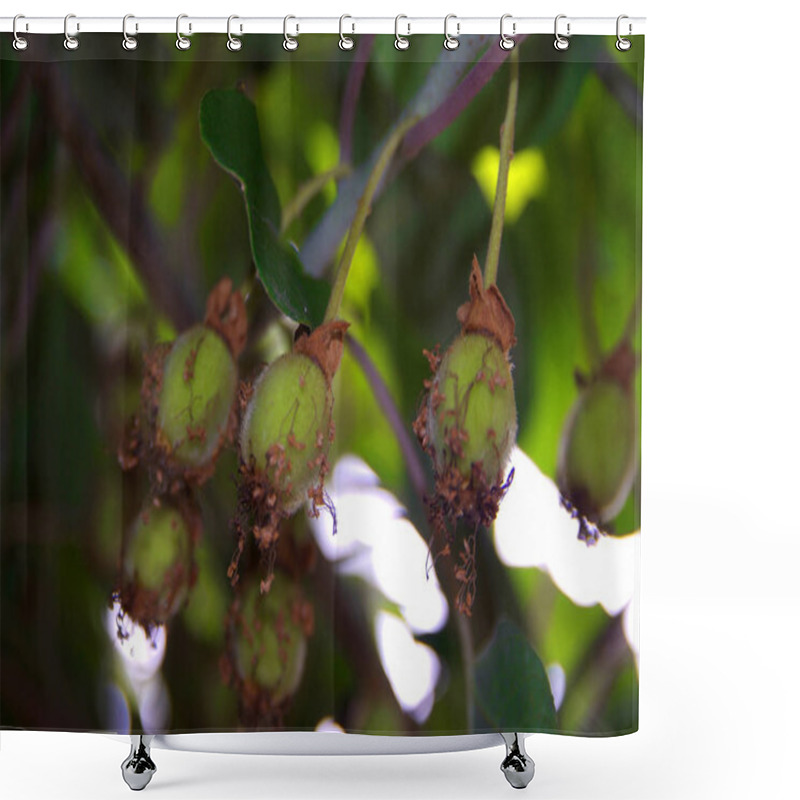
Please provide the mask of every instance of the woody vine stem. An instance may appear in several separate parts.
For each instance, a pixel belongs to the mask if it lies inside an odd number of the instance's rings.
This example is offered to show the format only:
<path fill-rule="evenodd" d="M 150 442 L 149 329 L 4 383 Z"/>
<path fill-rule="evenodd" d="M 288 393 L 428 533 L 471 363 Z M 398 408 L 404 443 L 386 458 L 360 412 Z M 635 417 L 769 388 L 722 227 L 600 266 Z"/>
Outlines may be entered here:
<path fill-rule="evenodd" d="M 510 59 L 510 78 L 506 114 L 501 128 L 500 147 L 500 157 L 492 221 L 484 273 L 485 285 L 489 286 L 496 283 L 503 226 L 510 163 L 513 157 L 514 131 L 517 104 L 519 77 L 519 61 L 517 48 L 515 48 Z"/>

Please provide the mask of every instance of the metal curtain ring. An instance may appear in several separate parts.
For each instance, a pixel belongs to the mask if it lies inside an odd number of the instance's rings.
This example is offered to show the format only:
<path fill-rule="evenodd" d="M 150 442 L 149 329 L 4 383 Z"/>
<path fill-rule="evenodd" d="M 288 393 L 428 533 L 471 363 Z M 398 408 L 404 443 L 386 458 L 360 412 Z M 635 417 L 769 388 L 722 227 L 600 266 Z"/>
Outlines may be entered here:
<path fill-rule="evenodd" d="M 407 19 L 409 18 L 405 15 L 400 14 L 395 19 L 395 41 L 394 45 L 397 50 L 403 51 L 408 49 L 410 45 L 409 39 L 400 35 L 399 32 L 399 23 L 401 19 Z M 407 23 L 408 31 L 407 36 L 411 35 L 410 23 Z"/>
<path fill-rule="evenodd" d="M 630 40 L 621 36 L 621 20 L 630 18 L 626 15 L 620 15 L 617 19 L 616 29 L 617 41 L 615 46 L 619 51 L 624 52 L 630 49 L 632 45 Z M 630 35 L 632 28 L 630 22 L 628 26 Z"/>
<path fill-rule="evenodd" d="M 513 49 L 515 45 L 515 41 L 512 37 L 515 35 L 516 31 L 516 23 L 512 21 L 512 36 L 511 37 L 505 34 L 504 30 L 505 20 L 514 17 L 510 14 L 504 14 L 500 20 L 500 35 L 499 44 L 500 48 L 507 51 Z"/>
<path fill-rule="evenodd" d="M 188 19 L 188 14 L 179 14 L 176 19 L 176 47 L 180 50 L 188 50 L 191 45 L 191 41 L 181 33 L 180 25 L 182 19 Z M 189 23 L 189 32 L 191 35 L 191 23 Z"/>
<path fill-rule="evenodd" d="M 563 51 L 569 49 L 569 36 L 571 35 L 570 24 L 571 23 L 567 22 L 567 32 L 566 36 L 561 35 L 558 30 L 559 24 L 559 20 L 568 18 L 565 14 L 560 14 L 555 17 L 554 28 L 554 33 L 555 37 L 554 42 L 554 46 L 556 50 Z"/>
<path fill-rule="evenodd" d="M 284 39 L 283 46 L 286 51 L 293 51 L 297 49 L 299 45 L 297 38 L 290 36 L 288 32 L 288 24 L 289 20 L 296 20 L 296 17 L 292 15 L 287 15 L 284 19 L 283 29 Z M 299 23 L 296 23 L 296 35 L 299 34 Z"/>
<path fill-rule="evenodd" d="M 448 31 L 448 24 L 451 19 L 457 19 L 457 15 L 453 14 L 449 14 L 445 17 L 444 24 L 444 44 L 445 49 L 452 51 L 457 49 L 461 43 L 457 37 L 460 35 L 460 22 L 456 21 L 456 35 L 452 36 Z"/>
<path fill-rule="evenodd" d="M 20 51 L 27 49 L 28 45 L 28 40 L 19 35 L 17 27 L 19 19 L 25 19 L 25 15 L 17 14 L 13 19 L 12 32 L 13 30 L 13 46 L 15 50 Z M 26 32 L 28 29 L 28 25 L 26 22 L 25 26 Z"/>
<path fill-rule="evenodd" d="M 64 44 L 65 49 L 72 51 L 76 50 L 79 46 L 78 37 L 70 35 L 68 28 L 70 19 L 76 19 L 76 14 L 67 14 L 64 19 Z M 76 23 L 76 32 L 80 31 L 79 23 Z"/>
<path fill-rule="evenodd" d="M 239 17 L 235 15 L 231 15 L 228 19 L 227 26 L 227 34 L 228 40 L 226 45 L 230 52 L 234 52 L 239 51 L 242 47 L 242 40 L 232 34 L 231 25 L 233 20 L 239 19 Z M 242 27 L 240 24 L 240 34 L 242 31 Z"/>
<path fill-rule="evenodd" d="M 353 38 L 344 35 L 343 28 L 344 20 L 353 18 L 349 14 L 345 14 L 340 17 L 339 24 L 339 46 L 341 50 L 346 51 L 352 50 L 355 46 L 355 42 Z M 351 32 L 355 32 L 355 24 L 353 23 Z"/>
<path fill-rule="evenodd" d="M 128 51 L 132 51 L 136 49 L 138 45 L 138 42 L 135 36 L 129 35 L 127 31 L 127 24 L 129 19 L 135 19 L 134 15 L 128 14 L 123 17 L 122 28 L 122 33 L 123 37 L 122 42 L 122 47 Z M 135 26 L 135 29 L 138 33 L 138 22 Z"/>

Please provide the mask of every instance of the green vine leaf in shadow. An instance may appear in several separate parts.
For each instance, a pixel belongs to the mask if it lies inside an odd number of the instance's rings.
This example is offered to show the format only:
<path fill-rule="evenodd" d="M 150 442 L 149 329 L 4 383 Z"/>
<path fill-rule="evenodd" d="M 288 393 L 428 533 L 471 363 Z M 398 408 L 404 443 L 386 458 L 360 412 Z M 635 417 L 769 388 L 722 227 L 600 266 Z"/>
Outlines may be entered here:
<path fill-rule="evenodd" d="M 523 633 L 510 621 L 501 618 L 488 645 L 477 658 L 474 665 L 476 718 L 493 729 L 508 732 L 555 731 L 557 727 L 555 706 L 547 674 L 541 661 Z"/>
<path fill-rule="evenodd" d="M 251 250 L 258 274 L 268 294 L 279 310 L 296 321 L 315 327 L 322 322 L 331 288 L 326 282 L 307 275 L 296 251 L 280 237 L 281 208 L 277 192 L 262 157 L 260 135 L 255 106 L 242 92 L 231 90 L 211 90 L 203 97 L 200 107 L 200 125 L 201 137 L 218 164 L 236 178 L 242 189 L 248 218 Z"/>

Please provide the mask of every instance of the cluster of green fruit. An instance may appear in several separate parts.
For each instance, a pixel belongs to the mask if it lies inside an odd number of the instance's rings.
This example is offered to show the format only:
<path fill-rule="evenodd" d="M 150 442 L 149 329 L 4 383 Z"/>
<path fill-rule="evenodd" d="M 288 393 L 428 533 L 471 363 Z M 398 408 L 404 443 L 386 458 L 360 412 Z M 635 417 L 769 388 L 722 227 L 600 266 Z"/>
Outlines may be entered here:
<path fill-rule="evenodd" d="M 124 610 L 147 628 L 167 622 L 186 600 L 196 575 L 192 555 L 202 527 L 194 493 L 210 476 L 224 445 L 239 442 L 239 509 L 232 523 L 238 542 L 227 574 L 235 587 L 239 580 L 239 560 L 251 540 L 270 569 L 259 581 L 243 580 L 229 615 L 230 643 L 226 671 L 242 697 L 265 693 L 256 706 L 276 710 L 295 689 L 301 673 L 310 625 L 298 623 L 298 607 L 307 623 L 313 616 L 295 580 L 273 568 L 281 524 L 306 503 L 314 510 L 325 503 L 323 489 L 334 432 L 332 382 L 340 362 L 347 323 L 335 320 L 310 331 L 300 328 L 291 351 L 263 368 L 252 384 L 240 383 L 237 361 L 246 341 L 246 317 L 242 298 L 226 279 L 211 292 L 205 321 L 183 332 L 170 346 L 157 348 L 150 357 L 142 391 L 142 413 L 120 457 L 126 469 L 143 462 L 152 480 L 150 497 L 133 526 L 124 551 L 120 595 Z M 476 260 L 470 276 L 470 300 L 457 310 L 462 330 L 443 355 L 427 353 L 433 373 L 413 427 L 424 450 L 430 454 L 434 470 L 434 490 L 426 499 L 434 556 L 448 555 L 459 537 L 461 554 L 453 572 L 460 589 L 453 603 L 469 616 L 476 595 L 476 531 L 491 526 L 513 475 L 505 475 L 517 434 L 517 415 L 510 352 L 516 340 L 514 319 L 496 284 L 485 286 Z M 632 384 L 635 360 L 627 343 L 610 355 L 596 375 L 582 381 L 581 390 L 562 434 L 558 478 L 564 504 L 580 521 L 580 537 L 590 544 L 617 513 L 630 490 L 635 470 L 635 419 Z"/>
<path fill-rule="evenodd" d="M 296 511 L 307 497 L 316 497 L 327 466 L 325 459 L 332 436 L 332 404 L 331 379 L 339 358 L 331 359 L 330 350 L 341 350 L 342 324 L 328 328 L 327 347 L 321 347 L 322 334 L 299 337 L 292 351 L 263 369 L 250 390 L 241 390 L 237 362 L 246 342 L 247 325 L 244 301 L 226 278 L 210 294 L 204 322 L 185 330 L 171 344 L 158 346 L 147 355 L 140 414 L 128 428 L 128 435 L 120 451 L 120 463 L 126 470 L 142 465 L 149 477 L 148 499 L 132 525 L 123 547 L 117 596 L 124 612 L 150 632 L 155 626 L 167 623 L 187 601 L 196 577 L 194 549 L 201 535 L 202 523 L 195 493 L 213 475 L 220 452 L 238 439 L 241 480 L 239 492 L 248 495 L 248 526 L 263 549 L 274 548 L 279 522 Z M 280 705 L 294 689 L 304 661 L 310 606 L 302 601 L 298 582 L 277 573 L 267 584 L 250 581 L 234 600 L 235 614 L 230 614 L 231 638 L 240 689 L 250 692 L 259 684 L 272 706 Z M 278 634 L 269 620 L 285 621 L 279 647 L 270 639 Z M 298 606 L 304 610 L 302 626 L 293 624 Z M 261 644 L 248 655 L 256 630 Z M 271 590 L 257 601 L 253 598 L 271 586 Z"/>

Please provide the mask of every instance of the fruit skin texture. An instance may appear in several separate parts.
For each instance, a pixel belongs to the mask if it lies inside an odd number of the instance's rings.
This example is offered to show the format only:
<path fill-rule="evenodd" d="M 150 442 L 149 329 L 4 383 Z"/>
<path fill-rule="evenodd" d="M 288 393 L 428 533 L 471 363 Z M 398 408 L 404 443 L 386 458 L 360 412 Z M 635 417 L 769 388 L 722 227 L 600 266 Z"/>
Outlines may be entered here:
<path fill-rule="evenodd" d="M 584 389 L 573 407 L 568 420 L 559 461 L 558 481 L 563 494 L 587 516 L 593 516 L 599 521 L 608 521 L 619 513 L 630 490 L 635 470 L 635 409 L 630 392 L 612 378 L 600 378 Z"/>
<path fill-rule="evenodd" d="M 182 606 L 194 581 L 193 548 L 198 532 L 195 519 L 171 504 L 152 504 L 140 513 L 134 524 L 122 563 L 121 606 L 132 618 L 148 629 L 154 625 L 166 623 Z"/>
<path fill-rule="evenodd" d="M 470 479 L 473 464 L 479 463 L 487 480 L 494 484 L 502 482 L 503 474 L 517 431 L 517 416 L 510 362 L 494 338 L 478 333 L 461 334 L 446 352 L 436 373 L 428 399 L 428 435 L 433 448 L 436 471 L 440 472 L 452 464 L 465 479 Z"/>
<path fill-rule="evenodd" d="M 328 470 L 327 453 L 334 436 L 332 381 L 340 363 L 348 323 L 334 320 L 321 325 L 313 331 L 300 327 L 297 332 L 292 351 L 263 369 L 253 387 L 243 383 L 240 392 L 242 422 L 239 443 L 238 503 L 232 526 L 238 540 L 227 573 L 234 587 L 239 579 L 238 564 L 251 533 L 260 552 L 261 560 L 267 569 L 261 584 L 261 592 L 270 592 L 281 522 L 297 511 L 308 499 L 312 502 L 308 513 L 318 516 L 320 507 L 333 508 L 324 492 L 324 481 Z"/>
<path fill-rule="evenodd" d="M 234 651 L 234 663 L 238 674 L 245 684 L 250 684 L 266 691 L 273 706 L 282 703 L 295 693 L 302 678 L 307 652 L 308 623 L 307 616 L 310 608 L 305 601 L 298 585 L 283 573 L 275 573 L 270 593 L 261 594 L 258 581 L 249 581 L 244 587 L 235 618 Z"/>
<path fill-rule="evenodd" d="M 177 338 L 165 360 L 158 399 L 157 428 L 156 440 L 167 450 L 171 459 L 183 467 L 201 469 L 214 459 L 226 436 L 237 391 L 237 368 L 228 345 L 219 334 L 205 325 L 198 325 L 186 331 Z"/>
<path fill-rule="evenodd" d="M 244 416 L 240 437 L 240 451 L 246 463 L 254 466 L 257 472 L 265 474 L 269 484 L 277 494 L 277 501 L 287 515 L 296 511 L 308 497 L 308 490 L 319 481 L 323 462 L 329 446 L 333 400 L 331 388 L 322 370 L 314 360 L 304 354 L 288 353 L 264 369 L 253 387 L 253 393 Z"/>
<path fill-rule="evenodd" d="M 557 481 L 564 506 L 580 523 L 578 538 L 592 545 L 606 532 L 601 525 L 610 521 L 620 512 L 632 488 L 637 471 L 638 447 L 637 415 L 633 383 L 638 361 L 628 340 L 623 340 L 605 359 L 595 374 L 589 378 L 578 376 L 579 394 L 569 413 L 562 433 L 558 456 Z"/>

